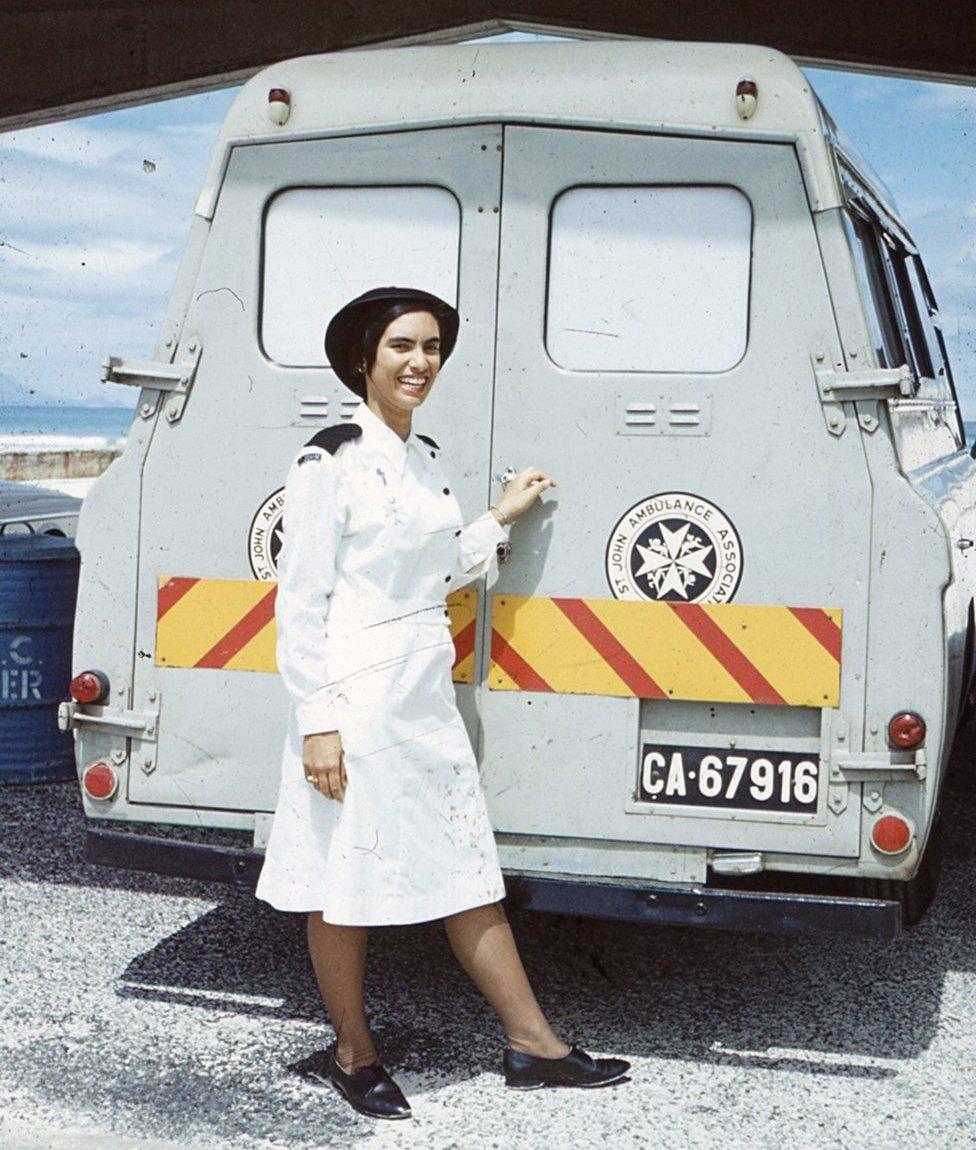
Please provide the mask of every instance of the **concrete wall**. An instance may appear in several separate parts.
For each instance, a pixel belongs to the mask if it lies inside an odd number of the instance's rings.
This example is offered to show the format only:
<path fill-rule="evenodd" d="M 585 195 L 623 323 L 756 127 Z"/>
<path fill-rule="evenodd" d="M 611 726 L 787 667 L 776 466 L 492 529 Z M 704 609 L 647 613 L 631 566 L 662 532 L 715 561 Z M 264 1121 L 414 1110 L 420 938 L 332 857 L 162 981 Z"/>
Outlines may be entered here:
<path fill-rule="evenodd" d="M 121 449 L 108 448 L 83 450 L 17 451 L 0 453 L 0 479 L 22 481 L 73 478 L 87 478 L 99 476 L 120 453 Z"/>

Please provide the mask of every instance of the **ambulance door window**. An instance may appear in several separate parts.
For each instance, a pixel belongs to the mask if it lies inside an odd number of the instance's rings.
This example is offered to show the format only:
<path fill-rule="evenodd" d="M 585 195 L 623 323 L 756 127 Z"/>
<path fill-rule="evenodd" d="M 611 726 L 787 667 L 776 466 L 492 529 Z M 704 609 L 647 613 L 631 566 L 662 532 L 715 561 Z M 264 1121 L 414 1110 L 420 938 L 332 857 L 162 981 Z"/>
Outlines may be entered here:
<path fill-rule="evenodd" d="M 736 366 L 747 347 L 753 210 L 747 196 L 731 186 L 581 186 L 567 189 L 557 197 L 551 210 L 549 264 L 545 336 L 548 355 L 557 366 L 573 371 L 722 372 Z"/>
<path fill-rule="evenodd" d="M 879 236 L 874 222 L 851 204 L 848 212 L 844 214 L 845 229 L 853 257 L 861 294 L 879 367 L 899 367 L 908 362 L 902 337 L 899 319 L 892 300 L 879 243 Z"/>
<path fill-rule="evenodd" d="M 263 234 L 261 341 L 266 356 L 282 366 L 324 366 L 323 336 L 325 323 L 344 303 L 376 285 L 403 284 L 431 291 L 453 304 L 457 302 L 461 213 L 458 201 L 448 189 L 436 186 L 388 186 L 380 187 L 310 187 L 285 189 L 274 196 L 266 209 Z"/>

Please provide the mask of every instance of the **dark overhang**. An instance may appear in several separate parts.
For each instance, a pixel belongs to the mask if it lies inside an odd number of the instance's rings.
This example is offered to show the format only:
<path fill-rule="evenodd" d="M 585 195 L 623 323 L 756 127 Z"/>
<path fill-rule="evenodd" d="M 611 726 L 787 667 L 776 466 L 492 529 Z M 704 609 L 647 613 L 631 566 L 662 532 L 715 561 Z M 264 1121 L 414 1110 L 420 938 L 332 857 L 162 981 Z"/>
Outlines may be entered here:
<path fill-rule="evenodd" d="M 455 39 L 514 27 L 557 28 L 569 33 L 751 43 L 776 47 L 801 62 L 971 83 L 976 81 L 976 3 L 972 0 L 943 0 L 934 8 L 914 0 L 821 0 L 817 3 L 776 0 L 575 0 L 429 0 L 420 6 L 382 0 L 347 0 L 343 2 L 228 0 L 0 0 L 0 128 L 11 128 L 238 83 L 273 61 L 295 56 L 394 42 Z"/>

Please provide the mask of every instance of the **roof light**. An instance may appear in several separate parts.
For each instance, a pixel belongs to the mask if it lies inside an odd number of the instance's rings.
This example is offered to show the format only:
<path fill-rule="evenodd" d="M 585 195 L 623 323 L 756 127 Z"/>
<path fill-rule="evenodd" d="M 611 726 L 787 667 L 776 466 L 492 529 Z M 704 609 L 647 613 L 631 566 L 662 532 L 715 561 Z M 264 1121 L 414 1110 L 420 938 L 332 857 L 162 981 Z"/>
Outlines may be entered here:
<path fill-rule="evenodd" d="M 95 704 L 103 702 L 109 694 L 109 680 L 102 672 L 95 670 L 86 670 L 74 677 L 69 684 L 69 695 L 77 702 L 85 704 Z"/>
<path fill-rule="evenodd" d="M 268 95 L 269 107 L 269 114 L 272 121 L 279 125 L 285 124 L 290 115 L 291 105 L 291 99 L 289 90 L 280 87 L 270 88 Z"/>
<path fill-rule="evenodd" d="M 744 76 L 738 83 L 736 89 L 736 104 L 738 113 L 741 119 L 750 119 L 756 110 L 758 99 L 758 86 L 754 80 Z"/>
<path fill-rule="evenodd" d="M 909 846 L 912 840 L 913 834 L 912 828 L 905 818 L 898 814 L 889 813 L 884 815 L 875 822 L 871 832 L 871 841 L 876 850 L 886 855 L 895 855 L 903 853 Z"/>
<path fill-rule="evenodd" d="M 85 793 L 89 798 L 99 801 L 110 801 L 115 795 L 118 788 L 118 775 L 114 768 L 102 760 L 98 760 L 88 765 L 82 776 L 82 785 Z"/>
<path fill-rule="evenodd" d="M 888 730 L 889 740 L 892 746 L 908 750 L 916 748 L 923 742 L 926 732 L 926 725 L 921 716 L 914 712 L 904 711 L 895 714 L 889 721 Z"/>

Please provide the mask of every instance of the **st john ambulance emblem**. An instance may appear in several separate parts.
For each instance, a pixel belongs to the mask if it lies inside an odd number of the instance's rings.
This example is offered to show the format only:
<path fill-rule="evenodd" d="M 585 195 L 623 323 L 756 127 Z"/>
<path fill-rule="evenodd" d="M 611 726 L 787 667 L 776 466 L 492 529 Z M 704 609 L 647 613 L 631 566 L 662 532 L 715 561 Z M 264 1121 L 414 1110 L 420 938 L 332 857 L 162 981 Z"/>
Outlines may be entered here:
<path fill-rule="evenodd" d="M 606 575 L 613 594 L 618 599 L 641 599 L 678 602 L 728 602 L 733 598 L 740 582 L 743 562 L 741 541 L 733 524 L 716 505 L 696 495 L 685 492 L 665 492 L 648 497 L 635 505 L 622 516 L 611 533 L 606 552 Z"/>
<path fill-rule="evenodd" d="M 270 495 L 258 509 L 252 521 L 248 535 L 248 553 L 251 568 L 256 578 L 263 581 L 273 581 L 278 579 L 277 561 L 282 541 L 282 522 L 284 503 L 284 486 Z"/>

